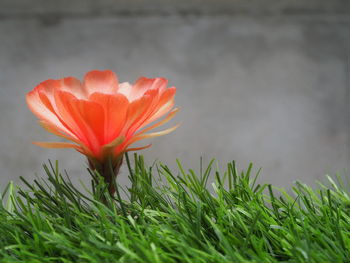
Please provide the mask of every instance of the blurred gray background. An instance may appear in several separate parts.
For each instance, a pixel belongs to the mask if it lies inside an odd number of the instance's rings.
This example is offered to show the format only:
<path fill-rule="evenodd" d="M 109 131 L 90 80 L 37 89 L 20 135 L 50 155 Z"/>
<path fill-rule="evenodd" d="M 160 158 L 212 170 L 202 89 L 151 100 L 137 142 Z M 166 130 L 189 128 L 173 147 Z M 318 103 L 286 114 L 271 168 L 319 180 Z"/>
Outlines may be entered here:
<path fill-rule="evenodd" d="M 25 94 L 43 80 L 68 76 L 82 77 L 85 72 L 94 69 L 111 69 L 119 75 L 120 80 L 132 82 L 141 75 L 151 77 L 164 76 L 178 89 L 176 101 L 181 111 L 172 123 L 181 122 L 182 126 L 175 133 L 152 140 L 153 147 L 142 152 L 149 164 L 157 159 L 175 168 L 175 158 L 181 159 L 186 167 L 198 170 L 200 155 L 206 162 L 215 157 L 223 169 L 227 161 L 236 160 L 240 169 L 246 168 L 249 162 L 263 168 L 260 180 L 280 186 L 289 186 L 292 181 L 299 180 L 312 184 L 326 174 L 339 172 L 346 177 L 350 166 L 350 89 L 349 84 L 350 62 L 350 2 L 337 0 L 150 0 L 107 0 L 95 1 L 91 0 L 61 1 L 0 0 L 0 185 L 12 180 L 19 182 L 19 175 L 31 180 L 36 172 L 40 176 L 44 174 L 41 166 L 47 159 L 58 160 L 74 179 L 88 180 L 84 158 L 72 150 L 43 149 L 32 145 L 32 141 L 55 141 L 55 137 L 42 130 L 25 104 Z M 127 182 L 125 169 L 119 179 L 122 183 Z"/>

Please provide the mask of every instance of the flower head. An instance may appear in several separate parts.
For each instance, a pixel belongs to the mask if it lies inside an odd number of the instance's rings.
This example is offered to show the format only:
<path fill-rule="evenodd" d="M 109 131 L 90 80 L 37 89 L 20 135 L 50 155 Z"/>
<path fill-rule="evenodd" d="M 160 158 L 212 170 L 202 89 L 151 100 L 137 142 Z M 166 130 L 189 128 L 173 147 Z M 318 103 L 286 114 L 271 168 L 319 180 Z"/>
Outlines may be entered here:
<path fill-rule="evenodd" d="M 127 151 L 147 148 L 151 145 L 137 148 L 129 147 L 134 143 L 140 140 L 163 135 L 172 132 L 177 126 L 158 132 L 148 133 L 147 132 L 169 121 L 179 109 L 174 108 L 174 96 L 176 92 L 176 87 L 167 87 L 168 81 L 163 78 L 150 79 L 143 77 L 139 78 L 133 85 L 126 82 L 120 84 L 116 75 L 111 71 L 91 71 L 86 74 L 82 84 L 78 79 L 71 77 L 55 80 L 50 79 L 41 83 L 28 93 L 26 97 L 29 108 L 40 120 L 41 126 L 51 133 L 66 139 L 71 142 L 35 142 L 36 145 L 49 148 L 73 148 L 87 156 L 90 163 L 102 163 L 109 159 L 117 163 Z M 158 120 L 165 115 L 164 119 Z"/>

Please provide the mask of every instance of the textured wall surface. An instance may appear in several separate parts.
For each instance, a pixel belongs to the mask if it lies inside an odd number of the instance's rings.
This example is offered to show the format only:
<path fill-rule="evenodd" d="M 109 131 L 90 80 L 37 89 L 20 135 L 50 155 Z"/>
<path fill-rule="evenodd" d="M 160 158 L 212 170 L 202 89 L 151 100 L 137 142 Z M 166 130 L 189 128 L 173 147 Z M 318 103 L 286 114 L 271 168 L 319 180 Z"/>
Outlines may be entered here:
<path fill-rule="evenodd" d="M 19 175 L 31 179 L 35 173 L 42 175 L 41 164 L 48 159 L 58 159 L 62 167 L 77 180 L 88 178 L 84 160 L 79 154 L 71 150 L 42 149 L 32 145 L 31 141 L 56 140 L 38 126 L 35 118 L 26 107 L 24 95 L 42 80 L 73 75 L 81 78 L 85 72 L 94 69 L 111 69 L 117 73 L 122 81 L 133 81 L 141 75 L 151 77 L 162 76 L 168 78 L 171 84 L 178 88 L 176 100 L 181 111 L 172 123 L 182 122 L 182 126 L 172 134 L 153 140 L 153 147 L 142 152 L 150 164 L 157 158 L 175 168 L 175 158 L 180 158 L 187 167 L 198 168 L 200 155 L 207 161 L 215 156 L 223 167 L 226 161 L 237 160 L 240 168 L 246 167 L 249 162 L 263 168 L 261 180 L 285 187 L 297 179 L 310 183 L 323 178 L 326 173 L 333 174 L 339 170 L 344 176 L 350 174 L 343 169 L 350 169 L 350 89 L 349 85 L 350 25 L 348 1 L 217 1 L 215 5 L 210 1 L 150 1 L 147 5 L 142 1 L 5 1 L 0 2 L 0 181 L 3 185 L 10 180 L 18 181 Z M 128 181 L 121 176 L 122 183 Z"/>

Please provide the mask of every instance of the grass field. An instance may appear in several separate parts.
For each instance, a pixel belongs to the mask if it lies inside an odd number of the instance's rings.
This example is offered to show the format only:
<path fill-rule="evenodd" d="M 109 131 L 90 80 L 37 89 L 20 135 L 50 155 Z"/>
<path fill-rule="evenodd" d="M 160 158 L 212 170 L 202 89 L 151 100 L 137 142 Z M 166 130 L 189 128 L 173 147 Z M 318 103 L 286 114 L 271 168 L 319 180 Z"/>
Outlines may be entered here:
<path fill-rule="evenodd" d="M 257 176 L 250 165 L 245 171 L 238 172 L 234 162 L 228 164 L 224 173 L 218 172 L 212 162 L 196 173 L 192 170 L 185 170 L 180 163 L 177 171 L 170 171 L 168 167 L 160 164 L 149 167 L 145 165 L 142 156 L 135 156 L 135 160 L 127 161 L 132 185 L 130 189 L 120 189 L 114 201 L 109 197 L 105 190 L 107 186 L 102 183 L 96 186 L 93 193 L 80 192 L 67 178 L 60 173 L 57 163 L 50 163 L 44 167 L 48 177 L 32 182 L 24 181 L 27 186 L 19 188 L 10 183 L 2 195 L 0 211 L 0 262 L 151 262 L 319 262 L 350 262 L 350 198 L 341 180 L 333 181 L 330 177 L 328 186 L 320 185 L 316 190 L 298 182 L 291 187 L 293 193 L 288 194 L 284 189 L 277 189 L 270 185 L 259 185 L 256 181 Z M 95 200 L 105 200 L 103 203 Z"/>

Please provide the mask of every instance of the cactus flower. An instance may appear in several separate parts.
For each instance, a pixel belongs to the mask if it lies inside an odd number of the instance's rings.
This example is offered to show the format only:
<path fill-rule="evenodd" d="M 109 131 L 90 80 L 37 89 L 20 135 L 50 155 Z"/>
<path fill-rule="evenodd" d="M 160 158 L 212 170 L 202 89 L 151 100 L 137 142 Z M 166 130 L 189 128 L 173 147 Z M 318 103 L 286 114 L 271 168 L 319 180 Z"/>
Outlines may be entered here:
<path fill-rule="evenodd" d="M 49 132 L 65 139 L 71 142 L 33 142 L 37 145 L 48 148 L 73 148 L 87 157 L 91 168 L 96 169 L 110 184 L 118 172 L 125 152 L 147 148 L 150 144 L 142 147 L 132 148 L 132 144 L 143 139 L 150 138 L 167 134 L 175 130 L 177 126 L 160 131 L 148 133 L 149 131 L 162 125 L 170 120 L 177 113 L 178 109 L 174 107 L 174 96 L 176 92 L 176 87 L 167 87 L 168 81 L 163 78 L 152 78 L 141 77 L 133 84 L 125 83 L 119 83 L 117 75 L 110 71 L 95 71 L 87 72 L 82 83 L 78 79 L 71 77 L 56 80 L 50 79 L 41 83 L 25 96 L 30 109 L 39 119 L 41 126 Z M 108 172 L 107 162 L 111 162 L 114 172 L 114 176 Z M 114 187 L 109 193 L 114 194 Z"/>

